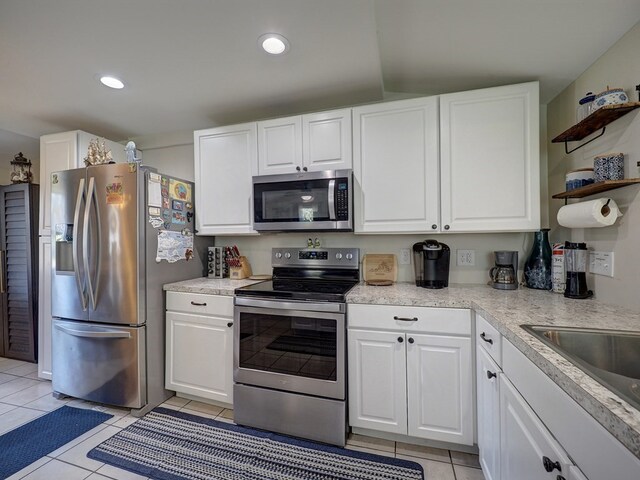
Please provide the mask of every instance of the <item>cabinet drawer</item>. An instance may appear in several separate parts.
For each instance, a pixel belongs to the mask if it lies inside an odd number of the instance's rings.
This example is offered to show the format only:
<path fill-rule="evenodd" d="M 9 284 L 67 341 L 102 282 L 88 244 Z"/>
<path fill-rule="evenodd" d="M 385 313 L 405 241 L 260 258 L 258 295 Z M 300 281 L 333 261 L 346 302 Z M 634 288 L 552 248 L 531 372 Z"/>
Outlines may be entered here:
<path fill-rule="evenodd" d="M 233 318 L 233 297 L 229 296 L 225 296 L 176 292 L 167 292 L 166 307 L 167 311 L 172 311 L 219 316 Z"/>
<path fill-rule="evenodd" d="M 348 311 L 347 322 L 349 328 L 357 328 L 376 329 L 409 332 L 432 333 L 440 333 L 458 335 L 471 335 L 471 311 L 467 309 L 460 309 L 404 306 L 374 305 L 348 304 Z"/>
<path fill-rule="evenodd" d="M 476 313 L 476 343 L 486 350 L 494 361 L 501 367 L 502 365 L 502 335 L 480 315 Z"/>

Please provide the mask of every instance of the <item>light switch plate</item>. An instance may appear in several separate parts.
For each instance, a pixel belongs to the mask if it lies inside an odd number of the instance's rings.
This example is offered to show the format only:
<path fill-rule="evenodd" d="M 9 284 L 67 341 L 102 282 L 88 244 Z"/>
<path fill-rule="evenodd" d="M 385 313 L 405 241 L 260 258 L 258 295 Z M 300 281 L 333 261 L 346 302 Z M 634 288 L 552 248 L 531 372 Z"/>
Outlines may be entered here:
<path fill-rule="evenodd" d="M 408 265 L 411 263 L 410 260 L 410 249 L 406 248 L 402 248 L 404 249 L 400 249 L 400 253 L 399 262 L 400 265 Z"/>
<path fill-rule="evenodd" d="M 465 250 L 457 249 L 456 252 L 457 262 L 457 266 L 475 266 L 475 250 Z"/>
<path fill-rule="evenodd" d="M 614 276 L 614 252 L 603 252 L 591 251 L 589 254 L 589 271 L 594 274 L 612 277 Z"/>

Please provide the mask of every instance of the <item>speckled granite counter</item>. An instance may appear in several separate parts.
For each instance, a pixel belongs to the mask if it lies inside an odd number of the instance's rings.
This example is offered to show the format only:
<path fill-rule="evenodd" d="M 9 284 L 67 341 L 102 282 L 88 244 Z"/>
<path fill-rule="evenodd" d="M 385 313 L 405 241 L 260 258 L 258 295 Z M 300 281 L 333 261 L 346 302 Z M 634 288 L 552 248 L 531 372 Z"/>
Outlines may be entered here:
<path fill-rule="evenodd" d="M 234 289 L 259 282 L 261 280 L 252 280 L 248 279 L 238 280 L 232 280 L 228 278 L 220 279 L 211 279 L 204 277 L 183 281 L 163 285 L 165 291 L 219 295 L 234 296 Z"/>
<path fill-rule="evenodd" d="M 353 304 L 405 305 L 450 308 L 471 308 L 480 314 L 602 425 L 640 459 L 640 411 L 597 382 L 533 336 L 521 328 L 522 324 L 599 328 L 640 331 L 640 313 L 600 303 L 595 300 L 572 300 L 550 292 L 521 288 L 514 291 L 503 291 L 480 285 L 450 285 L 447 289 L 431 290 L 400 283 L 387 287 L 357 286 L 348 293 L 347 302 Z"/>

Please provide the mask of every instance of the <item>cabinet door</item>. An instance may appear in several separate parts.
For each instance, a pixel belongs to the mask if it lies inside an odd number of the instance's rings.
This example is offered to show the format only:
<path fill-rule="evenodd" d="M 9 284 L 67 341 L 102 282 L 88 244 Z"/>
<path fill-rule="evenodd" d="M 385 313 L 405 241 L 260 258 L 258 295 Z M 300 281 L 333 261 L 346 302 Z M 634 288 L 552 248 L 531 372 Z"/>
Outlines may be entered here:
<path fill-rule="evenodd" d="M 406 387 L 406 364 L 404 334 L 391 332 L 379 332 L 348 329 L 348 345 L 349 415 L 350 426 L 403 434 L 407 434 Z"/>
<path fill-rule="evenodd" d="M 538 82 L 443 95 L 440 95 L 441 171 L 441 211 L 443 228 L 451 232 L 536 230 L 540 228 L 539 120 Z"/>
<path fill-rule="evenodd" d="M 51 380 L 52 377 L 51 334 L 52 323 L 51 310 L 51 241 L 50 237 L 39 237 L 39 278 L 38 317 L 38 377 L 41 378 Z"/>
<path fill-rule="evenodd" d="M 482 345 L 476 344 L 477 360 L 476 364 L 477 372 L 476 380 L 477 390 L 477 435 L 479 451 L 479 460 L 486 480 L 500 480 L 500 436 L 499 383 L 498 376 L 502 374 L 499 368 L 492 359 Z"/>
<path fill-rule="evenodd" d="M 166 352 L 166 388 L 175 391 L 231 404 L 233 387 L 232 368 L 233 348 L 231 319 L 219 317 L 194 315 L 167 311 L 166 316 L 167 339 Z"/>
<path fill-rule="evenodd" d="M 79 163 L 78 152 L 78 131 L 71 131 L 58 134 L 47 135 L 40 137 L 40 189 L 39 224 L 39 231 L 40 235 L 51 235 L 50 212 L 51 176 L 53 172 L 77 168 Z"/>
<path fill-rule="evenodd" d="M 253 213 L 252 202 L 252 175 L 256 175 L 257 159 L 256 124 L 249 123 L 239 125 L 203 130 L 194 132 L 194 141 L 196 221 L 197 234 L 204 235 L 239 234 L 257 233 L 252 228 Z"/>
<path fill-rule="evenodd" d="M 303 164 L 310 171 L 320 171 L 325 170 L 352 169 L 351 113 L 351 108 L 333 111 L 310 114 L 302 116 Z"/>
<path fill-rule="evenodd" d="M 571 464 L 566 454 L 515 388 L 507 379 L 505 375 L 499 375 L 500 403 L 500 413 L 501 477 L 507 479 L 530 480 L 546 479 L 555 480 L 558 475 L 568 475 Z M 556 469 L 551 472 L 546 471 L 543 464 L 544 456 L 552 462 L 559 462 L 560 472 Z"/>
<path fill-rule="evenodd" d="M 377 233 L 430 232 L 438 229 L 439 220 L 438 123 L 438 97 L 428 97 L 353 108 L 353 128 L 355 192 L 354 203 L 354 229 L 356 233 Z"/>
<path fill-rule="evenodd" d="M 298 168 L 302 169 L 303 165 L 302 158 L 302 116 L 295 116 L 258 122 L 258 174 L 263 175 L 286 173 L 293 173 Z"/>
<path fill-rule="evenodd" d="M 467 337 L 415 334 L 407 334 L 407 388 L 408 434 L 411 436 L 468 445 L 472 445 L 474 441 L 474 426 L 472 390 L 471 338 Z"/>

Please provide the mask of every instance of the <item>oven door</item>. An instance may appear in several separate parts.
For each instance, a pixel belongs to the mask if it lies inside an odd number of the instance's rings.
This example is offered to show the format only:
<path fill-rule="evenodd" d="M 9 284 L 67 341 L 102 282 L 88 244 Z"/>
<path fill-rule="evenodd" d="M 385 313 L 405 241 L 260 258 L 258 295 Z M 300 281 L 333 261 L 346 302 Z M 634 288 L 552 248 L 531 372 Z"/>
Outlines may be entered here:
<path fill-rule="evenodd" d="M 337 303 L 318 303 L 263 300 L 236 297 L 234 339 L 234 383 L 257 386 L 341 400 L 345 400 L 345 322 L 344 305 Z"/>

